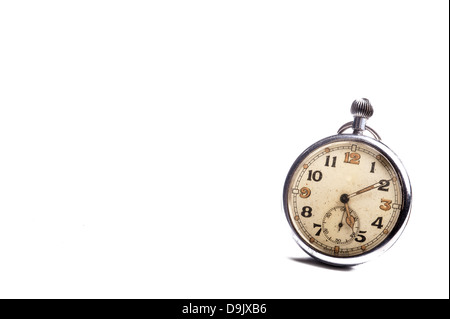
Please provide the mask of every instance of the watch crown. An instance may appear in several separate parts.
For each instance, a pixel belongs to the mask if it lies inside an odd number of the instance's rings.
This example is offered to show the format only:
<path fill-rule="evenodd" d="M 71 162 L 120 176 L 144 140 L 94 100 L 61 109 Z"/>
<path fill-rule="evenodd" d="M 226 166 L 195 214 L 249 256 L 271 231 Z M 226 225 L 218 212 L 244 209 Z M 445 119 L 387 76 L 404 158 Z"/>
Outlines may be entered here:
<path fill-rule="evenodd" d="M 372 116 L 374 111 L 372 106 L 370 102 L 367 98 L 363 98 L 354 100 L 351 106 L 351 113 L 354 117 L 353 122 L 349 122 L 345 124 L 338 130 L 338 134 L 342 134 L 346 129 L 353 128 L 353 134 L 358 135 L 363 135 L 365 130 L 369 131 L 377 140 L 381 140 L 380 136 L 376 133 L 373 129 L 366 125 L 367 120 Z"/>
<path fill-rule="evenodd" d="M 373 114 L 373 108 L 369 100 L 365 98 L 354 100 L 351 106 L 351 114 L 355 117 L 352 126 L 354 133 L 352 134 L 362 135 L 364 130 L 366 129 L 366 122 Z"/>
<path fill-rule="evenodd" d="M 373 108 L 369 100 L 365 98 L 354 100 L 351 106 L 351 114 L 355 117 L 361 117 L 366 119 L 370 118 L 373 114 Z"/>

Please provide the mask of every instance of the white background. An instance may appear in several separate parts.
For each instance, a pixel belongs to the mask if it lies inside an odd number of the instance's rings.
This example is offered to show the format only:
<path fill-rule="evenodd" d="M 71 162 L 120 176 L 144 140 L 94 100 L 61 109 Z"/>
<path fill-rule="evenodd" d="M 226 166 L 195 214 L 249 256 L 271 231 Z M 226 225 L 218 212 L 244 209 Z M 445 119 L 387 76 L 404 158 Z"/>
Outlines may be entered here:
<path fill-rule="evenodd" d="M 449 298 L 449 192 L 448 1 L 240 1 L 5 1 L 0 3 L 0 298 Z M 342 124 L 352 120 L 349 110 L 353 99 L 367 96 L 376 110 L 369 123 L 401 158 L 411 177 L 414 198 L 411 219 L 402 237 L 385 255 L 369 263 L 343 270 L 314 263 L 293 241 L 281 207 L 282 186 L 289 167 L 301 151 L 317 140 L 335 133 Z"/>

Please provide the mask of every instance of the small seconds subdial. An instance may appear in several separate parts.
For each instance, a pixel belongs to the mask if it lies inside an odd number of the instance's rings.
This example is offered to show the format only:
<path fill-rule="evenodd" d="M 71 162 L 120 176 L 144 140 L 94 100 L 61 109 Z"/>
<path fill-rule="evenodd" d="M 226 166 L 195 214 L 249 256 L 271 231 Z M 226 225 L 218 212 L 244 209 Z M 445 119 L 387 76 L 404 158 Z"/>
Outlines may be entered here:
<path fill-rule="evenodd" d="M 359 219 L 356 213 L 350 208 L 347 210 L 345 206 L 337 206 L 329 210 L 325 215 L 323 219 L 322 226 L 322 230 L 325 237 L 330 241 L 334 243 L 339 245 L 343 245 L 350 244 L 355 238 L 359 234 L 360 224 Z"/>

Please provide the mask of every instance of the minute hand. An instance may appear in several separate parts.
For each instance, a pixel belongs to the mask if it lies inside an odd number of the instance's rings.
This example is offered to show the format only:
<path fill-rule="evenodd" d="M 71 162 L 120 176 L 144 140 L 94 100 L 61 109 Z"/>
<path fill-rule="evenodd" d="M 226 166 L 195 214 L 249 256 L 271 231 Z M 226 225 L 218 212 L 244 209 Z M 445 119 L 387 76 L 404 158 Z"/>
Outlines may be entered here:
<path fill-rule="evenodd" d="M 380 181 L 374 184 L 357 191 L 353 193 L 347 195 L 348 198 L 354 197 L 355 196 L 366 192 L 383 186 L 387 186 L 388 185 L 390 180 L 380 180 Z"/>

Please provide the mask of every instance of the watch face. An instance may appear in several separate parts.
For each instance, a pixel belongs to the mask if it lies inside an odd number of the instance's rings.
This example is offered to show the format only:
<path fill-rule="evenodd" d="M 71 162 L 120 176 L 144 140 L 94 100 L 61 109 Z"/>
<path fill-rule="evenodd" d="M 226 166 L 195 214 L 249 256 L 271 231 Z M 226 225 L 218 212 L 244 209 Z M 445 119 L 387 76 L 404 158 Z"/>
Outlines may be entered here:
<path fill-rule="evenodd" d="M 328 262 L 340 264 L 335 260 L 361 256 L 376 250 L 389 242 L 404 222 L 404 179 L 391 157 L 366 138 L 330 139 L 329 142 L 317 143 L 302 154 L 292 167 L 285 185 L 284 203 L 287 217 L 302 247 L 315 257 L 329 255 Z"/>

